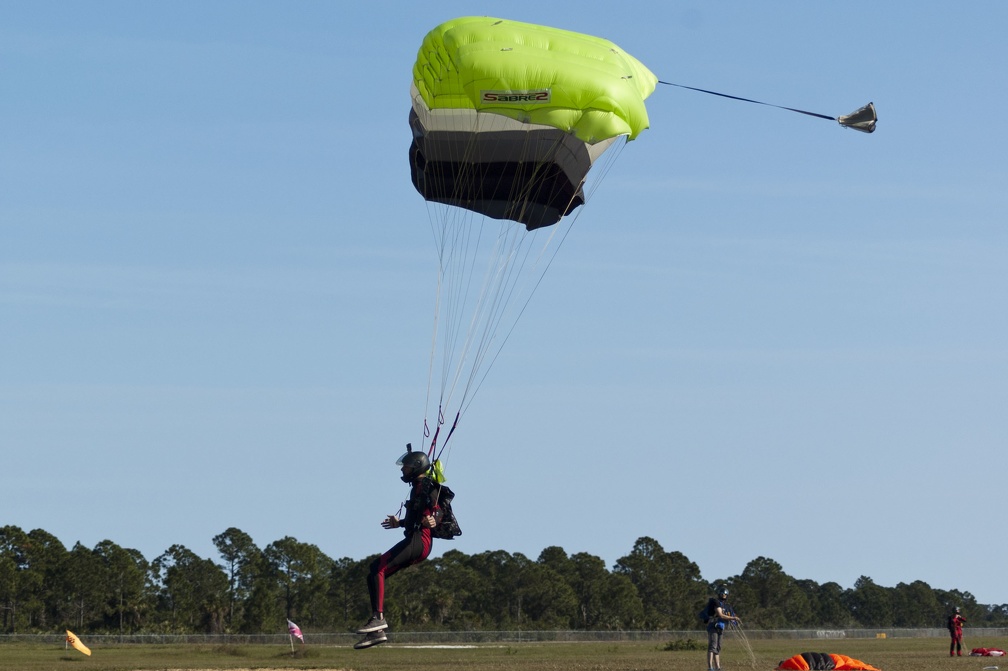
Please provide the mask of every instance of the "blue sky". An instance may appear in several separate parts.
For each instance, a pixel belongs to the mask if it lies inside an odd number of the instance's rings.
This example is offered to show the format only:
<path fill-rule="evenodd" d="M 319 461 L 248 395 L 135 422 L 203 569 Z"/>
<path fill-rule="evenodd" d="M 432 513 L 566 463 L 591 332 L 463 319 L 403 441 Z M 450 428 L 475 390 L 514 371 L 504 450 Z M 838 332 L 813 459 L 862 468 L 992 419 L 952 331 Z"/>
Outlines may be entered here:
<path fill-rule="evenodd" d="M 447 468 L 464 534 L 453 546 L 469 554 L 498 549 L 535 556 L 547 545 L 601 556 L 610 566 L 645 535 L 689 556 L 710 581 L 737 574 L 758 555 L 773 558 L 792 576 L 851 587 L 862 574 L 885 586 L 920 579 L 937 588 L 968 590 L 982 603 L 1008 603 L 1002 515 L 1008 387 L 1006 184 L 1004 3 L 881 5 L 864 11 L 834 2 L 550 3 L 516 1 L 477 3 L 0 3 L 0 441 L 4 456 L 0 521 L 92 546 L 106 538 L 154 558 L 176 542 L 216 559 L 211 537 L 234 525 L 262 546 L 288 535 L 332 556 L 362 558 L 395 542 L 378 524 L 406 495 L 394 461 L 422 427 L 437 260 L 424 204 L 410 183 L 407 161 L 410 69 L 423 34 L 449 17 L 487 14 L 601 35 L 635 55 L 662 79 L 838 116 L 874 100 L 881 120 L 873 136 L 788 112 L 661 86 L 648 101 L 651 128 L 627 146 L 582 213 L 458 430 Z"/>

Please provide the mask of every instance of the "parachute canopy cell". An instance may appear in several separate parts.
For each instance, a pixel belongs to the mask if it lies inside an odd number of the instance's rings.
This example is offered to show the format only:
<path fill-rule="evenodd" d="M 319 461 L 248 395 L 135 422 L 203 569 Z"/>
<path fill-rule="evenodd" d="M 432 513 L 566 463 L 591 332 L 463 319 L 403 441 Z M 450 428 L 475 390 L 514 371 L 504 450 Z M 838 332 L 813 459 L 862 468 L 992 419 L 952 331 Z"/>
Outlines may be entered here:
<path fill-rule="evenodd" d="M 779 671 L 880 671 L 879 669 L 859 660 L 840 654 L 809 652 L 803 652 L 780 662 L 776 668 Z"/>
<path fill-rule="evenodd" d="M 439 25 L 425 36 L 413 67 L 410 162 L 413 185 L 426 200 L 461 207 L 493 218 L 518 221 L 532 229 L 553 224 L 585 201 L 582 187 L 591 164 L 618 138 L 634 139 L 650 124 L 644 101 L 653 92 L 658 80 L 643 64 L 608 40 L 550 27 L 486 17 L 463 17 Z"/>

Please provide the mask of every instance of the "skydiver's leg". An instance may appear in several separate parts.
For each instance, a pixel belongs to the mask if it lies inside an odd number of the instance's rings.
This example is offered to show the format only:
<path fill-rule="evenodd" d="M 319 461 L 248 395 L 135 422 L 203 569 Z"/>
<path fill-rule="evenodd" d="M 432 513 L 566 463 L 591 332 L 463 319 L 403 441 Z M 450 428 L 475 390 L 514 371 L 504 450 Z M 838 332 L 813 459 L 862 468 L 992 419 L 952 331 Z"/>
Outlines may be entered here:
<path fill-rule="evenodd" d="M 720 663 L 719 656 L 721 645 L 721 633 L 716 627 L 712 631 L 708 631 L 708 649 L 707 653 L 708 669 L 715 671 L 720 668 Z"/>
<path fill-rule="evenodd" d="M 373 615 L 380 618 L 383 614 L 384 588 L 385 578 L 390 576 L 402 569 L 425 559 L 429 554 L 431 547 L 429 534 L 415 533 L 403 539 L 371 564 L 367 582 Z"/>

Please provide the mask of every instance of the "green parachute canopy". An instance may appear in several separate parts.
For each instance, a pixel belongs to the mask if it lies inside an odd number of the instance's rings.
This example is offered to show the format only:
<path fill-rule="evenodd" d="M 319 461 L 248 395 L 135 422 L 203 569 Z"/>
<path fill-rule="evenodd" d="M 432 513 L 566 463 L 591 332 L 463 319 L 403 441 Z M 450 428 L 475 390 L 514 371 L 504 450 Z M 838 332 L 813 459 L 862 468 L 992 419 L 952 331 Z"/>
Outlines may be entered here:
<path fill-rule="evenodd" d="M 649 124 L 644 101 L 654 90 L 658 80 L 643 64 L 608 40 L 550 27 L 486 17 L 462 17 L 439 25 L 425 36 L 413 68 L 411 124 L 414 139 L 409 156 L 414 186 L 427 200 L 461 207 L 490 217 L 518 221 L 532 229 L 553 224 L 585 201 L 582 187 L 590 167 L 616 139 L 635 139 Z"/>
<path fill-rule="evenodd" d="M 627 142 L 637 137 L 649 124 L 644 101 L 654 90 L 658 80 L 644 65 L 605 39 L 537 25 L 486 17 L 463 17 L 438 25 L 423 38 L 412 70 L 409 161 L 413 185 L 424 198 L 437 252 L 438 276 L 423 436 L 432 462 L 444 447 L 531 298 L 588 196 Z"/>
<path fill-rule="evenodd" d="M 469 110 L 506 116 L 523 123 L 541 124 L 570 132 L 589 144 L 626 134 L 631 140 L 649 126 L 644 100 L 654 91 L 658 78 L 644 65 L 608 40 L 555 28 L 485 17 L 462 17 L 442 24 L 426 34 L 413 69 L 414 86 L 429 110 Z"/>

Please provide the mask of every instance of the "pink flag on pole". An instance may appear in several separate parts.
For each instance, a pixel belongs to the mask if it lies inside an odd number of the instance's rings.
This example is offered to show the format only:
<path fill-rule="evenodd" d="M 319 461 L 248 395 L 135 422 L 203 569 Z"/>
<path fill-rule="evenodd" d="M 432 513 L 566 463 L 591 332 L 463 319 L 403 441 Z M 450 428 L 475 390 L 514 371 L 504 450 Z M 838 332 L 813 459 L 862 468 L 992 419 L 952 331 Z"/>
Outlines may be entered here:
<path fill-rule="evenodd" d="M 297 637 L 303 644 L 304 640 L 300 627 L 288 619 L 287 621 L 288 629 L 291 636 Z"/>

